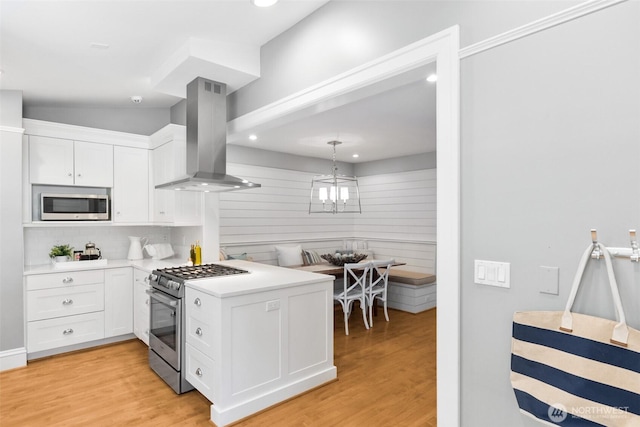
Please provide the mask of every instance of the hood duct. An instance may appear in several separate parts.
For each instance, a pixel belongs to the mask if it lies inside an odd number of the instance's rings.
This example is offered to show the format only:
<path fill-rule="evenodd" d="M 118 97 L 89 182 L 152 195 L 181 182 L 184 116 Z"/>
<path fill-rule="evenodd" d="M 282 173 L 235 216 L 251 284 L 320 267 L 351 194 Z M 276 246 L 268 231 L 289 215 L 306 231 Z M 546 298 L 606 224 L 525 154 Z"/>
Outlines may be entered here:
<path fill-rule="evenodd" d="M 206 192 L 218 192 L 260 187 L 262 185 L 226 174 L 226 123 L 227 119 L 226 98 L 226 84 L 213 81 L 198 77 L 187 85 L 186 114 L 187 123 L 186 128 L 186 168 L 187 176 L 178 180 L 156 186 L 157 189 L 165 189 Z"/>

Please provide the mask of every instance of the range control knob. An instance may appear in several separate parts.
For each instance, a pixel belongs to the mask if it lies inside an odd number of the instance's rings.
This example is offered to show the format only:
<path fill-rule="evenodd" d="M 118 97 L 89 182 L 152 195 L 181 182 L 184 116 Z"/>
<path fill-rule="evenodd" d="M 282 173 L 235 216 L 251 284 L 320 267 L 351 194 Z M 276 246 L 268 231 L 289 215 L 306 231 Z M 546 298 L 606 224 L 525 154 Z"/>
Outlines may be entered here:
<path fill-rule="evenodd" d="M 167 287 L 171 289 L 178 290 L 180 287 L 180 283 L 170 280 L 169 280 L 167 284 Z"/>
<path fill-rule="evenodd" d="M 158 278 L 158 276 L 157 275 L 152 273 L 148 276 L 148 280 L 151 281 L 156 282 Z"/>

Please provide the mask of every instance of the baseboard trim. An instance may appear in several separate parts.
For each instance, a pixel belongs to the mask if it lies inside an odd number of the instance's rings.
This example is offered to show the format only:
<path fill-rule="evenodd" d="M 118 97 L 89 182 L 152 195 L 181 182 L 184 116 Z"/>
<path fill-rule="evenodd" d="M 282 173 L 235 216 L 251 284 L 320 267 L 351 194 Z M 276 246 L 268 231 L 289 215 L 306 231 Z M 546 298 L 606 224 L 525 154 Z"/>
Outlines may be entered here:
<path fill-rule="evenodd" d="M 25 367 L 27 364 L 27 355 L 26 348 L 22 347 L 9 350 L 1 351 L 0 354 L 0 371 L 4 371 L 21 367 Z"/>

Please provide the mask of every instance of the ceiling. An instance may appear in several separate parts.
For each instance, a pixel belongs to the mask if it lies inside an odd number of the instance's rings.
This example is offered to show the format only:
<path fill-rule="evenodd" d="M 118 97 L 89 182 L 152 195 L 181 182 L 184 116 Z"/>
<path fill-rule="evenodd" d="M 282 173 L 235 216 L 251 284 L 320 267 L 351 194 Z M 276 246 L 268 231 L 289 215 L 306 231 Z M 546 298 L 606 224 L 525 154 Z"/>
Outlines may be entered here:
<path fill-rule="evenodd" d="M 22 90 L 24 104 L 46 106 L 132 108 L 131 96 L 141 96 L 143 100 L 137 108 L 168 108 L 183 99 L 155 82 L 153 78 L 190 39 L 245 46 L 257 49 L 325 4 L 329 0 L 281 1 L 271 8 L 256 8 L 247 0 L 174 1 L 170 0 L 61 1 L 0 0 L 0 89 Z M 362 162 L 435 151 L 435 85 L 423 81 L 429 70 L 423 70 L 419 79 L 413 74 L 400 84 L 384 85 L 375 94 L 269 129 L 261 129 L 256 141 L 249 140 L 246 135 L 230 136 L 229 143 L 313 157 L 331 158 L 332 148 L 326 142 L 337 139 L 344 143 L 336 148 L 338 161 Z M 357 160 L 350 156 L 359 154 Z"/>

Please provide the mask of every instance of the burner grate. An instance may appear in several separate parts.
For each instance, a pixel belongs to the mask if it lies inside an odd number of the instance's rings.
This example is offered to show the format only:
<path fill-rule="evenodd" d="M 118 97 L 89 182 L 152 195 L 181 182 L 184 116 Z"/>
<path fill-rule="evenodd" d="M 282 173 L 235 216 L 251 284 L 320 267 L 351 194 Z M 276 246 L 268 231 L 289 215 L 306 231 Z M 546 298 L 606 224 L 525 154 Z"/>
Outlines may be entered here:
<path fill-rule="evenodd" d="M 249 273 L 245 270 L 218 264 L 202 264 L 204 265 L 174 267 L 156 270 L 161 274 L 170 275 L 180 279 L 187 280 L 202 278 L 206 278 L 220 276 Z"/>

